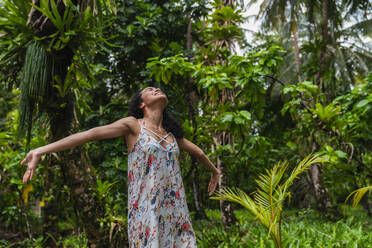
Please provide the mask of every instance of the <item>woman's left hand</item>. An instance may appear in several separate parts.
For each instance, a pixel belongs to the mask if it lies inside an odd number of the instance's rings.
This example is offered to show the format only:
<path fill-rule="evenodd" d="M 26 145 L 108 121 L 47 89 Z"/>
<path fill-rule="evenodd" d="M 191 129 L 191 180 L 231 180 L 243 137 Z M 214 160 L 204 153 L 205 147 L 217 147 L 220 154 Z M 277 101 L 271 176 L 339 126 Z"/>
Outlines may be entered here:
<path fill-rule="evenodd" d="M 219 182 L 220 178 L 222 175 L 221 176 L 221 172 L 218 168 L 217 171 L 218 172 L 213 172 L 211 176 L 211 177 L 208 188 L 209 196 L 211 196 L 215 190 L 216 188 L 217 183 Z"/>

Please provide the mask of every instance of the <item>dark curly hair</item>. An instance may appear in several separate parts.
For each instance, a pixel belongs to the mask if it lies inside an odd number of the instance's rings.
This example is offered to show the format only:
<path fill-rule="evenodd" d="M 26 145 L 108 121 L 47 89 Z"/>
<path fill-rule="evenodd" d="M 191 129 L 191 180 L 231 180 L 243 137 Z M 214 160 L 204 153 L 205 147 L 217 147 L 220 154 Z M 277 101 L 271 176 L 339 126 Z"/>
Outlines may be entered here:
<path fill-rule="evenodd" d="M 164 128 L 167 132 L 171 132 L 177 139 L 180 139 L 184 137 L 184 131 L 182 126 L 178 120 L 171 115 L 166 107 L 163 112 L 163 117 L 162 124 Z M 143 101 L 141 95 L 141 91 L 144 89 L 140 89 L 138 92 L 133 95 L 130 101 L 129 105 L 128 114 L 127 116 L 132 116 L 136 118 L 136 119 L 144 117 L 144 113 L 140 107 L 140 105 Z"/>

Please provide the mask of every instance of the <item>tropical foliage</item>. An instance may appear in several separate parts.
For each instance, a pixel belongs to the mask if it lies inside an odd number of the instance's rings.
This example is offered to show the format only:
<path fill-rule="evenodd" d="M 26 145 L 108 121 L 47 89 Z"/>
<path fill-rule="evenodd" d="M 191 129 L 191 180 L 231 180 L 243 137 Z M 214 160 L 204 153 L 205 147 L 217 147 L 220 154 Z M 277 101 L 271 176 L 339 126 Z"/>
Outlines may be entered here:
<path fill-rule="evenodd" d="M 293 184 L 294 180 L 302 173 L 308 169 L 312 165 L 317 163 L 326 162 L 323 158 L 315 156 L 308 156 L 296 166 L 286 180 L 283 179 L 284 175 L 288 166 L 287 162 L 278 163 L 270 170 L 265 174 L 260 175 L 256 181 L 258 188 L 254 194 L 253 199 L 242 190 L 233 188 L 225 188 L 218 192 L 216 197 L 211 197 L 211 199 L 232 201 L 238 203 L 249 210 L 268 230 L 268 233 L 274 241 L 276 246 L 280 248 L 282 247 L 281 225 L 282 223 L 282 213 L 285 201 L 290 197 L 289 187 Z"/>
<path fill-rule="evenodd" d="M 225 1 L 185 0 L 181 1 L 119 0 L 2 0 L 0 7 L 0 247 L 126 247 L 128 242 L 126 225 L 127 201 L 127 151 L 122 139 L 94 142 L 66 151 L 44 156 L 31 183 L 23 185 L 21 179 L 25 169 L 18 164 L 28 151 L 74 133 L 110 123 L 126 116 L 130 97 L 139 89 L 148 86 L 160 87 L 169 97 L 169 110 L 183 125 L 186 137 L 201 148 L 224 173 L 216 194 L 222 200 L 212 201 L 206 193 L 210 174 L 196 160 L 182 152 L 179 157 L 186 195 L 199 247 L 321 247 L 369 247 L 372 242 L 370 189 L 372 170 L 372 97 L 372 60 L 371 33 L 372 7 L 369 0 L 315 1 Z M 259 31 L 253 34 L 253 39 L 246 40 L 244 24 L 253 18 L 258 18 Z M 247 18 L 247 9 L 259 4 L 259 13 Z M 350 209 L 346 199 L 358 207 Z"/>
<path fill-rule="evenodd" d="M 354 191 L 347 197 L 346 202 L 350 197 L 354 197 L 352 199 L 352 203 L 353 207 L 356 207 L 360 201 L 363 196 L 369 191 L 372 190 L 372 186 L 368 186 L 366 187 L 365 187 L 358 189 Z"/>

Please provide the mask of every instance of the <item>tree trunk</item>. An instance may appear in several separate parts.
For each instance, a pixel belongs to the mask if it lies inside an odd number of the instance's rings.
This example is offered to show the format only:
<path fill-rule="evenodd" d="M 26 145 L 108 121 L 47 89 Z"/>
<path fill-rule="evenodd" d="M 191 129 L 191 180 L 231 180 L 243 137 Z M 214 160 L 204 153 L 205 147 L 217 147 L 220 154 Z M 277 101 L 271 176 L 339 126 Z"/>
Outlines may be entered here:
<path fill-rule="evenodd" d="M 294 45 L 294 50 L 295 56 L 296 70 L 298 77 L 298 81 L 301 82 L 302 82 L 301 73 L 300 71 L 301 63 L 299 55 L 298 38 L 298 34 L 297 25 L 296 21 L 294 21 L 293 26 L 292 33 L 293 31 Z"/>
<path fill-rule="evenodd" d="M 309 34 L 309 39 L 308 41 L 310 45 L 312 41 L 313 43 L 313 33 L 312 26 L 314 26 L 314 10 L 315 0 L 310 0 L 309 3 L 308 20 L 308 26 L 307 26 Z"/>
<path fill-rule="evenodd" d="M 192 157 L 192 162 L 194 165 L 195 166 L 193 172 L 193 189 L 194 197 L 195 217 L 197 219 L 206 219 L 207 217 L 204 208 L 201 207 L 200 195 L 199 182 L 200 184 L 199 177 L 199 172 L 197 164 L 198 162 L 193 158 Z"/>
<path fill-rule="evenodd" d="M 222 220 L 224 224 L 226 230 L 231 226 L 235 224 L 237 220 L 233 212 L 233 210 L 231 202 L 228 202 L 221 200 L 219 202 Z M 231 134 L 224 131 L 218 131 L 214 133 L 213 138 L 215 147 L 222 145 L 230 144 L 231 142 Z M 225 165 L 220 158 L 224 156 L 222 155 L 219 157 L 217 157 L 217 168 L 221 170 L 222 176 L 222 180 L 219 181 L 219 191 L 223 188 L 228 186 L 226 173 L 225 170 Z"/>
<path fill-rule="evenodd" d="M 78 225 L 82 227 L 88 239 L 90 247 L 102 247 L 108 244 L 108 238 L 105 228 L 101 228 L 97 220 L 104 217 L 105 211 L 104 204 L 96 199 L 91 188 L 96 185 L 96 179 L 88 161 L 88 156 L 83 146 L 79 146 L 64 152 L 59 153 L 57 159 L 54 155 L 49 155 L 52 162 L 60 168 L 64 178 L 64 182 L 69 186 L 72 200 L 79 224 Z M 71 134 L 78 131 L 74 114 L 74 109 L 73 98 L 68 95 L 65 99 L 61 99 L 59 106 L 64 105 L 61 103 L 66 103 L 65 108 L 51 108 L 47 110 L 51 125 L 51 142 L 58 140 Z"/>
<path fill-rule="evenodd" d="M 198 161 L 193 157 L 191 157 L 192 162 L 193 174 L 192 182 L 193 186 L 193 195 L 194 195 L 193 199 L 195 210 L 195 219 L 206 219 L 206 214 L 204 210 L 201 206 L 200 196 L 199 181 L 199 172 Z M 197 113 L 196 108 L 197 97 L 196 96 L 196 90 L 194 82 L 191 77 L 188 80 L 188 85 L 191 89 L 188 96 L 189 102 L 188 100 L 189 106 L 188 105 L 189 113 L 189 123 L 192 125 L 194 134 L 196 133 L 197 129 L 197 123 L 195 117 Z M 191 53 L 192 47 L 192 17 L 190 13 L 188 16 L 188 24 L 186 37 L 187 39 L 187 48 Z"/>
<path fill-rule="evenodd" d="M 51 200 L 46 200 L 43 209 L 42 207 L 43 231 L 43 235 L 45 238 L 44 242 L 46 247 L 56 247 L 57 245 L 55 241 L 58 239 L 59 230 L 58 229 L 58 215 L 57 217 L 58 211 L 57 207 L 58 205 L 58 197 L 55 196 L 56 192 L 53 189 L 53 182 L 59 182 L 56 181 L 55 164 L 51 155 L 47 155 L 47 165 L 48 169 L 46 175 L 44 179 L 44 184 L 43 186 L 46 193 L 45 197 Z"/>
<path fill-rule="evenodd" d="M 200 183 L 199 178 L 199 170 L 198 161 L 193 157 L 191 157 L 192 164 L 191 168 L 193 169 L 192 175 L 193 175 L 192 181 L 193 187 L 193 195 L 195 211 L 196 211 L 195 216 L 196 219 L 201 219 L 206 218 L 206 214 L 204 208 L 201 207 L 200 193 L 199 184 Z M 189 122 L 193 128 L 194 138 L 195 136 L 196 131 L 197 133 L 197 124 L 195 116 L 196 114 L 195 107 L 196 99 L 196 95 L 194 90 L 192 90 L 189 94 Z M 190 85 L 193 82 L 190 77 L 189 81 Z"/>
<path fill-rule="evenodd" d="M 313 187 L 316 196 L 317 202 L 317 207 L 320 212 L 324 215 L 330 207 L 331 203 L 329 199 L 328 190 L 324 187 L 321 179 L 322 177 L 322 173 L 320 168 L 318 164 L 314 164 L 314 165 L 310 167 L 310 174 Z"/>
<path fill-rule="evenodd" d="M 324 214 L 330 209 L 331 203 L 328 191 L 324 186 L 322 182 L 322 174 L 319 165 L 315 164 L 310 169 L 310 174 L 317 201 L 317 206 L 320 212 Z M 323 39 L 321 52 L 320 57 L 320 66 L 323 68 L 327 68 L 327 59 L 326 59 L 328 39 L 328 0 L 322 0 L 322 37 Z M 322 69 L 317 72 L 315 84 L 319 87 L 320 91 L 323 91 L 323 82 L 324 70 Z M 319 146 L 315 141 L 313 136 L 313 152 L 317 150 Z"/>
<path fill-rule="evenodd" d="M 293 0 L 291 2 L 291 30 L 293 34 L 294 43 L 293 41 L 294 46 L 295 62 L 296 66 L 296 70 L 299 82 L 302 82 L 302 80 L 300 72 L 300 68 L 301 64 L 299 55 L 298 40 L 298 36 L 297 23 L 296 16 L 294 12 L 295 5 L 295 1 Z"/>
<path fill-rule="evenodd" d="M 64 182 L 70 187 L 72 201 L 80 226 L 82 226 L 88 239 L 90 247 L 108 247 L 108 239 L 105 233 L 106 229 L 99 226 L 98 219 L 104 217 L 105 211 L 104 204 L 96 199 L 91 188 L 96 185 L 96 179 L 94 174 L 89 165 L 84 147 L 80 146 L 64 152 L 58 153 L 58 155 L 49 155 L 49 163 L 60 168 L 64 178 Z M 54 88 L 52 93 L 44 102 L 40 108 L 46 111 L 50 121 L 51 135 L 49 142 L 53 142 L 65 137 L 74 132 L 78 132 L 77 121 L 74 112 L 74 107 L 73 98 L 70 94 L 62 98 Z M 28 25 L 32 26 L 41 37 L 55 32 L 56 28 L 50 20 L 32 6 L 28 16 Z M 58 75 L 61 81 L 64 82 L 68 68 L 71 64 L 73 55 L 71 49 L 68 48 L 50 55 L 54 57 L 54 75 Z M 45 232 L 54 232 L 58 231 L 55 221 L 50 222 L 53 215 L 62 211 L 56 211 L 59 205 L 65 206 L 57 201 L 60 200 L 55 197 L 55 201 L 49 202 L 45 208 L 44 215 Z M 46 192 L 56 180 L 55 179 L 54 170 L 48 167 L 48 175 L 46 181 Z M 56 0 L 57 9 L 62 16 L 65 9 L 64 1 Z M 33 0 L 33 3 L 40 6 L 40 0 Z M 55 246 L 52 241 L 48 241 L 51 246 Z M 81 1 L 81 3 L 87 3 L 90 1 Z M 77 4 L 76 0 L 72 3 Z"/>
<path fill-rule="evenodd" d="M 317 207 L 320 212 L 324 215 L 326 214 L 328 210 L 330 210 L 331 205 L 331 201 L 326 187 L 324 187 L 322 180 L 322 172 L 320 167 L 319 164 L 315 164 L 311 166 L 309 170 L 310 174 L 311 182 L 314 190 L 317 203 Z M 313 140 L 312 148 L 312 152 L 314 152 L 319 149 L 319 148 L 318 144 L 314 141 Z"/>
<path fill-rule="evenodd" d="M 322 3 L 322 47 L 320 57 L 320 66 L 323 68 L 327 68 L 327 61 L 326 57 L 327 51 L 327 44 L 329 43 L 328 26 L 328 0 L 323 0 Z M 323 69 L 322 69 L 318 71 L 316 78 L 316 86 L 317 84 L 319 88 L 322 92 L 323 86 L 323 79 L 324 73 Z"/>
<path fill-rule="evenodd" d="M 236 223 L 236 218 L 233 212 L 231 202 L 219 201 L 222 220 L 226 229 Z M 214 113 L 217 117 L 218 111 L 215 105 L 223 105 L 227 102 L 234 102 L 235 92 L 230 89 L 226 88 L 219 92 L 219 99 L 215 102 L 211 102 L 211 105 L 214 106 Z M 231 134 L 226 131 L 215 131 L 213 134 L 214 145 L 213 150 L 217 148 L 222 145 L 232 144 L 233 147 L 232 141 L 233 141 Z M 217 168 L 221 170 L 222 175 L 222 179 L 219 183 L 219 190 L 227 186 L 227 177 L 225 174 L 225 166 L 222 161 L 222 155 L 219 157 L 217 157 Z M 222 38 L 219 40 L 215 41 L 215 50 L 219 45 L 221 48 L 225 48 L 229 51 L 231 51 L 232 40 L 229 38 Z M 220 4 L 223 6 L 228 6 L 234 10 L 235 0 L 225 0 Z M 220 55 L 220 56 L 216 55 L 215 64 L 219 63 L 222 65 L 226 63 L 224 56 Z M 230 23 L 220 20 L 217 25 L 224 26 L 230 24 Z"/>

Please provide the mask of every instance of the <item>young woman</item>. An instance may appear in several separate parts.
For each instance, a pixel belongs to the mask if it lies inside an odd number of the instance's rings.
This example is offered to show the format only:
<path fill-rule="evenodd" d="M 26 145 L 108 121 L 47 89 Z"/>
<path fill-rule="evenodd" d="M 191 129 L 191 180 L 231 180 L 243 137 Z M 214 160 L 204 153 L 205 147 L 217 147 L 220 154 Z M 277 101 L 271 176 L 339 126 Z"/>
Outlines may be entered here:
<path fill-rule="evenodd" d="M 64 150 L 92 141 L 124 136 L 129 153 L 128 162 L 128 177 L 129 181 L 128 192 L 128 238 L 130 247 L 167 248 L 196 247 L 195 233 L 192 227 L 179 166 L 178 158 L 180 150 L 184 150 L 196 158 L 204 165 L 212 171 L 211 177 L 208 188 L 209 196 L 213 193 L 220 178 L 220 172 L 211 162 L 199 147 L 183 137 L 183 130 L 181 126 L 168 112 L 166 108 L 168 101 L 167 97 L 159 88 L 147 87 L 134 94 L 130 103 L 128 117 L 119 120 L 111 124 L 90 129 L 90 130 L 74 134 L 55 142 L 28 152 L 21 164 L 29 163 L 23 178 L 24 183 L 31 180 L 41 155 Z"/>

